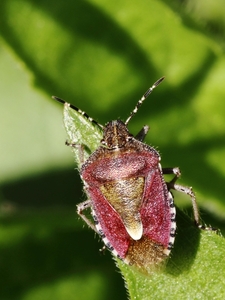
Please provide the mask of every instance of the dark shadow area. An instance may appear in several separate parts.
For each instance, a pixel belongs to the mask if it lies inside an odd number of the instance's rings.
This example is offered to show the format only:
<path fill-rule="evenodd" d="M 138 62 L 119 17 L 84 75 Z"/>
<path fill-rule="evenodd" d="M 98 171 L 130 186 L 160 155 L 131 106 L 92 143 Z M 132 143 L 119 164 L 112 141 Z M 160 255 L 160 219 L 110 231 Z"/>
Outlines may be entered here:
<path fill-rule="evenodd" d="M 109 252 L 104 253 L 98 252 L 103 243 L 98 243 L 98 238 L 94 238 L 94 233 L 90 230 L 82 229 L 76 232 L 74 228 L 61 228 L 57 226 L 46 237 L 38 238 L 36 233 L 25 236 L 20 242 L 16 242 L 8 246 L 0 245 L 0 266 L 1 270 L 0 281 L 0 299 L 16 300 L 23 296 L 23 293 L 29 291 L 29 289 L 63 280 L 63 278 L 73 277 L 86 278 L 88 272 L 96 273 L 104 278 L 104 282 L 107 281 L 107 295 L 102 295 L 102 299 L 126 299 L 126 295 L 123 281 L 121 277 L 115 270 L 116 268 Z M 15 216 L 12 220 L 13 225 L 17 224 L 19 226 L 23 224 L 27 226 L 33 224 L 35 217 L 37 224 L 46 224 L 46 230 L 48 230 L 53 213 L 48 214 L 32 214 L 24 220 L 23 216 Z M 12 226 L 10 220 L 3 222 L 5 226 Z M 71 218 L 71 214 L 64 215 L 65 222 L 67 222 L 66 218 Z M 63 220 L 62 216 L 59 220 Z"/>
<path fill-rule="evenodd" d="M 184 271 L 187 272 L 191 267 L 194 262 L 196 254 L 197 253 L 200 241 L 200 230 L 195 226 L 193 221 L 179 209 L 177 207 L 177 226 L 176 237 L 174 247 L 172 250 L 171 257 L 168 261 L 167 268 L 166 266 L 166 271 L 174 276 L 177 276 Z"/>
<path fill-rule="evenodd" d="M 82 198 L 85 199 L 85 195 L 84 195 L 80 177 L 79 176 L 78 171 L 71 168 L 67 170 L 56 170 L 50 171 L 39 176 L 35 176 L 27 178 L 23 178 L 14 182 L 5 183 L 1 186 L 1 190 L 4 198 L 13 203 L 20 208 L 20 207 L 33 208 L 44 208 L 62 206 L 66 207 L 70 206 L 74 208 L 75 212 L 75 205 L 82 201 Z"/>
<path fill-rule="evenodd" d="M 192 207 L 190 207 L 185 209 L 185 213 L 178 208 L 177 209 L 177 226 L 176 237 L 174 247 L 172 250 L 170 259 L 168 261 L 166 268 L 166 272 L 174 276 L 178 276 L 180 274 L 184 271 L 187 272 L 191 267 L 195 260 L 199 245 L 201 236 L 201 230 L 197 228 L 194 224 Z M 218 231 L 214 231 L 214 234 L 218 234 L 225 233 L 225 226 L 224 221 L 218 219 L 206 212 L 201 210 L 200 214 L 205 222 L 201 224 L 212 225 L 215 229 L 219 229 Z"/>

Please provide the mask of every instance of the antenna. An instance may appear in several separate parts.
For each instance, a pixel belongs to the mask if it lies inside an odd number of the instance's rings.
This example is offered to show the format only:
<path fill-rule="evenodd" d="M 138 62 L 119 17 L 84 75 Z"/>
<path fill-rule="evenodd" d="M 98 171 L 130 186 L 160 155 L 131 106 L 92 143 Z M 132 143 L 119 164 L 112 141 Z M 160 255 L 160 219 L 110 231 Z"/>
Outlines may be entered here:
<path fill-rule="evenodd" d="M 147 97 L 151 94 L 154 89 L 166 78 L 164 77 L 162 77 L 156 81 L 145 93 L 137 103 L 134 109 L 130 114 L 130 115 L 127 120 L 126 119 L 125 125 L 127 125 L 131 119 L 137 112 L 139 108 Z"/>
<path fill-rule="evenodd" d="M 52 96 L 53 99 L 63 104 L 66 104 L 74 110 L 78 112 L 80 114 L 85 117 L 91 122 L 95 124 L 101 128 L 102 129 L 104 129 L 104 126 L 99 123 L 87 115 L 87 113 L 81 110 L 75 106 L 69 103 L 68 103 L 62 99 L 56 96 Z"/>

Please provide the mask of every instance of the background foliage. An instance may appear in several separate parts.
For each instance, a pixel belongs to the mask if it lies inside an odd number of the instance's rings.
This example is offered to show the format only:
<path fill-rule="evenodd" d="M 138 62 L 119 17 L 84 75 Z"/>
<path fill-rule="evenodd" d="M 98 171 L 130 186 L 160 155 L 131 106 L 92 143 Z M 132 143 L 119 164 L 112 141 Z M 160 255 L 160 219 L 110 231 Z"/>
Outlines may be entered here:
<path fill-rule="evenodd" d="M 1 226 L 0 231 L 0 299 L 116 299 L 125 299 L 126 295 L 122 281 L 108 253 L 102 255 L 97 251 L 102 245 L 75 215 L 75 204 L 85 199 L 70 151 L 64 145 L 66 136 L 62 123 L 62 107 L 51 99 L 52 93 L 63 98 L 79 107 L 102 124 L 118 117 L 125 119 L 141 95 L 155 80 L 164 75 L 166 79 L 148 100 L 129 125 L 131 132 L 137 133 L 143 124 L 149 124 L 151 129 L 146 142 L 158 148 L 162 156 L 162 166 L 179 166 L 183 172 L 180 183 L 193 186 L 202 209 L 204 221 L 224 230 L 225 206 L 224 196 L 225 192 L 224 178 L 225 174 L 224 70 L 225 66 L 224 49 L 224 6 L 222 1 L 169 1 L 143 0 L 137 3 L 124 0 L 116 1 L 94 0 L 88 1 L 0 0 L 0 89 L 1 93 L 0 106 L 1 129 L 0 167 Z M 185 210 L 189 213 L 189 199 L 176 194 L 177 205 L 185 204 Z"/>

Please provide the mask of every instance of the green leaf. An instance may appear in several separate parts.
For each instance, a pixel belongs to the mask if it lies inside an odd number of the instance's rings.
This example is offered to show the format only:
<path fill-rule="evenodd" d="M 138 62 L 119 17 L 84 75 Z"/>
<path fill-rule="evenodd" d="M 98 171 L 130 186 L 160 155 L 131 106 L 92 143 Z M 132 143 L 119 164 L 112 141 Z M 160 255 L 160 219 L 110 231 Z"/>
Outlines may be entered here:
<path fill-rule="evenodd" d="M 75 157 L 75 161 L 79 168 L 79 169 L 84 162 L 90 155 L 93 151 L 99 147 L 102 137 L 102 133 L 101 129 L 96 126 L 87 118 L 82 116 L 82 114 L 75 110 L 71 108 L 69 104 L 65 102 L 64 107 L 64 122 L 65 128 L 69 138 L 68 142 L 71 146 Z M 81 147 L 85 147 L 82 150 Z"/>

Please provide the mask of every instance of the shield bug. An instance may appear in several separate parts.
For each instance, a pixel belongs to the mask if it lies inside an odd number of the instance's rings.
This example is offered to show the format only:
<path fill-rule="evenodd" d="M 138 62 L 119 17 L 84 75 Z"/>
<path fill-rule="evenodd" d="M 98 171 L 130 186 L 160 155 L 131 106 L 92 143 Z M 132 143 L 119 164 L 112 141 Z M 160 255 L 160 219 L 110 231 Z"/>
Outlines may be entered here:
<path fill-rule="evenodd" d="M 175 182 L 181 174 L 179 168 L 162 168 L 160 162 L 161 158 L 158 152 L 152 147 L 143 142 L 150 127 L 144 126 L 135 137 L 127 129 L 128 124 L 146 98 L 152 93 L 153 89 L 163 81 L 163 76 L 149 88 L 139 101 L 125 122 L 118 120 L 110 121 L 104 126 L 95 121 L 79 109 L 57 97 L 52 97 L 56 100 L 71 108 L 96 125 L 103 131 L 103 139 L 98 142 L 102 144 L 84 160 L 84 149 L 87 145 L 79 143 L 70 136 L 71 141 L 66 143 L 73 148 L 79 149 L 79 154 L 82 161 L 80 175 L 84 184 L 84 188 L 88 196 L 88 200 L 77 205 L 77 212 L 87 225 L 100 235 L 105 245 L 114 255 L 130 265 L 134 265 L 142 269 L 147 269 L 164 261 L 169 255 L 175 239 L 176 225 L 176 212 L 172 195 L 170 191 L 172 189 L 182 192 L 190 196 L 192 201 L 195 222 L 198 227 L 204 227 L 199 222 L 199 215 L 195 196 L 191 188 L 179 185 Z M 164 179 L 163 174 L 174 174 L 173 179 L 167 183 Z M 87 208 L 91 209 L 93 220 L 87 217 L 84 212 Z"/>

